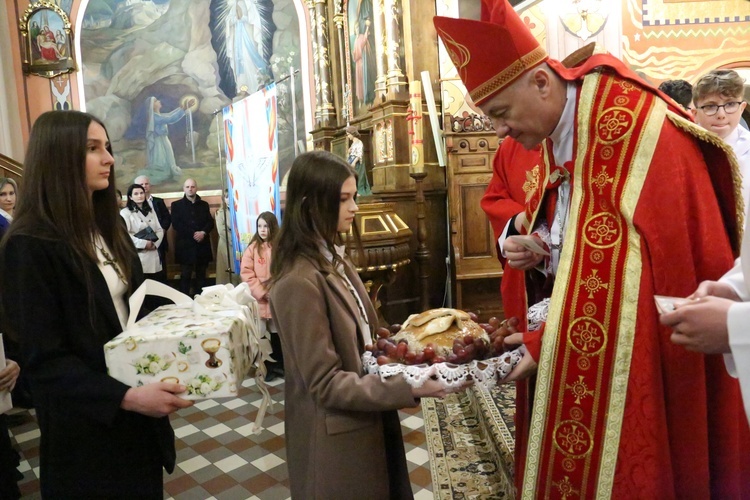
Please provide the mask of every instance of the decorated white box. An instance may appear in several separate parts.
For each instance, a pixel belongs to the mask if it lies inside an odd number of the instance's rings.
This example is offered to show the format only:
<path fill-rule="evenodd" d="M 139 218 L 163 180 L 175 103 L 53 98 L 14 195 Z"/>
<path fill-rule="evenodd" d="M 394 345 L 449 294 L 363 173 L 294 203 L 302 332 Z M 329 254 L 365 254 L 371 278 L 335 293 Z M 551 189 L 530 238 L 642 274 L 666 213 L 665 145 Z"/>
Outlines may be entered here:
<path fill-rule="evenodd" d="M 243 326 L 239 317 L 200 314 L 193 311 L 192 305 L 166 305 L 159 308 L 105 345 L 105 357 L 110 375 L 120 381 L 134 387 L 157 381 L 181 383 L 188 387 L 186 398 L 195 399 L 235 396 L 248 368 L 244 353 Z"/>
<path fill-rule="evenodd" d="M 194 300 L 160 283 L 148 280 L 131 298 L 131 312 L 137 312 L 145 295 L 155 295 L 172 299 L 176 304 L 162 306 L 138 321 L 131 315 L 127 329 L 105 345 L 105 358 L 110 376 L 133 387 L 159 381 L 185 384 L 187 391 L 181 397 L 193 400 L 209 398 L 236 397 L 240 386 L 251 367 L 255 367 L 259 375 L 256 380 L 265 397 L 267 390 L 262 378 L 265 373 L 265 362 L 270 356 L 270 343 L 258 315 L 257 304 L 250 294 L 245 283 L 234 289 L 231 285 L 210 287 Z"/>

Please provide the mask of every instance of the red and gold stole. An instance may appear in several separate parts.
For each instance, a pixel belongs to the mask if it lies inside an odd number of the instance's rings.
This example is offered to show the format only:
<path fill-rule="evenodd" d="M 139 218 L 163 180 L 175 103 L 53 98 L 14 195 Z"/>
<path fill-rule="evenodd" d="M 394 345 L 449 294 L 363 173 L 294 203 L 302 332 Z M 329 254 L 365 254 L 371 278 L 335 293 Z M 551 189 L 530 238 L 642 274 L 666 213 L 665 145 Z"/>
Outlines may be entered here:
<path fill-rule="evenodd" d="M 561 259 L 551 299 L 539 363 L 522 492 L 522 498 L 591 498 L 608 497 L 612 490 L 631 361 L 642 267 L 640 238 L 633 225 L 633 217 L 667 111 L 666 103 L 616 75 L 596 72 L 585 76 L 579 96 L 576 123 L 577 144 L 575 152 L 572 196 Z M 542 206 L 540 194 L 529 220 L 533 222 Z M 543 161 L 550 157 L 543 152 Z"/>

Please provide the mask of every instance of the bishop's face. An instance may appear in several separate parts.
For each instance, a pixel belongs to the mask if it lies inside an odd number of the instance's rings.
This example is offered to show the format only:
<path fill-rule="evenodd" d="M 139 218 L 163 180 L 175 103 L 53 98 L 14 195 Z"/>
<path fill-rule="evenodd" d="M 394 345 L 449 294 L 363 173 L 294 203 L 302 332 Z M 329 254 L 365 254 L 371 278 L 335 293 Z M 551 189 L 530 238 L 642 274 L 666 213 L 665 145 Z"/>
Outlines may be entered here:
<path fill-rule="evenodd" d="M 546 70 L 538 67 L 528 71 L 515 82 L 478 106 L 491 121 L 499 138 L 510 137 L 516 140 L 527 150 L 532 150 L 551 134 L 558 122 L 564 107 L 564 100 L 561 107 L 558 99 L 552 99 L 550 70 Z"/>

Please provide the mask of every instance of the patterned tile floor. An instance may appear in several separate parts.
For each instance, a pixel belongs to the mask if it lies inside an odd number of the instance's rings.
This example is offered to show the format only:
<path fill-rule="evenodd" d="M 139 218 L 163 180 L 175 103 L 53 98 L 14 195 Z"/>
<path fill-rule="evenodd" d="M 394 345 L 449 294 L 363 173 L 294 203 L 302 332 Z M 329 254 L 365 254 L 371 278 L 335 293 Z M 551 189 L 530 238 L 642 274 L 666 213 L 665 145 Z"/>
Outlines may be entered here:
<path fill-rule="evenodd" d="M 244 383 L 239 397 L 235 399 L 205 400 L 174 415 L 171 421 L 176 435 L 177 465 L 172 475 L 164 474 L 164 497 L 178 499 L 244 499 L 283 500 L 289 498 L 288 477 L 284 436 L 284 383 L 280 379 L 269 384 L 273 402 L 263 421 L 263 431 L 253 434 L 253 423 L 260 405 L 261 396 L 252 379 Z M 421 410 L 417 408 L 401 411 L 402 429 L 413 491 L 416 500 L 433 499 L 430 465 Z M 23 457 L 19 470 L 25 474 L 20 486 L 24 498 L 38 498 L 39 431 L 32 412 L 20 411 L 15 419 L 24 421 L 11 426 L 11 436 Z"/>

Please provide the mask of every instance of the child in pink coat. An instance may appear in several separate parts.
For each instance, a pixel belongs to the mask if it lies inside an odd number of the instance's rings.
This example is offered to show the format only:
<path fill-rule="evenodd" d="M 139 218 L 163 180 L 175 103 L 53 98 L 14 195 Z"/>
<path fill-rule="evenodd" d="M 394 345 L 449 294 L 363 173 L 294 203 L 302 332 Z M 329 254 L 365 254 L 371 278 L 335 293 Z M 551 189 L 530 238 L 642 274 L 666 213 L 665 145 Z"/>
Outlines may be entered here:
<path fill-rule="evenodd" d="M 272 254 L 272 245 L 278 231 L 278 223 L 275 215 L 271 212 L 263 212 L 258 217 L 256 223 L 257 230 L 244 253 L 241 262 L 241 279 L 249 284 L 252 295 L 258 302 L 260 315 L 266 322 L 266 327 L 269 332 L 273 353 L 274 362 L 267 363 L 268 371 L 266 377 L 266 382 L 284 376 L 283 361 L 281 345 L 276 326 L 271 316 L 268 293 L 268 283 L 271 277 L 270 271 Z"/>

